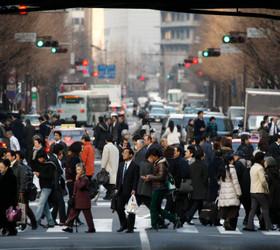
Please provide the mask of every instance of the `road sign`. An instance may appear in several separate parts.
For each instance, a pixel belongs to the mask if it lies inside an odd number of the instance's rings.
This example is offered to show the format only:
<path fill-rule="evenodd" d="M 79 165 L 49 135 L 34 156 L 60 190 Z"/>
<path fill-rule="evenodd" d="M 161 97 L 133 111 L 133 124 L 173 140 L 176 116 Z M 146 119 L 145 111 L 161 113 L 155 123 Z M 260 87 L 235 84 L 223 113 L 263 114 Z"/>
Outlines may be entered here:
<path fill-rule="evenodd" d="M 221 52 L 221 54 L 232 54 L 241 53 L 241 50 L 235 46 L 230 44 L 221 44 L 220 48 Z"/>
<path fill-rule="evenodd" d="M 97 68 L 98 72 L 98 78 L 101 79 L 105 79 L 106 77 L 106 65 L 102 64 L 100 64 L 100 66 L 99 64 Z"/>
<path fill-rule="evenodd" d="M 100 66 L 99 64 L 97 68 L 98 70 L 98 78 L 101 79 L 114 79 L 116 76 L 116 65 L 114 64 L 108 65 L 100 64 Z"/>
<path fill-rule="evenodd" d="M 247 30 L 247 37 L 250 38 L 265 38 L 266 36 L 266 32 L 264 28 L 258 28 L 252 27 L 248 27 Z"/>
<path fill-rule="evenodd" d="M 14 37 L 17 42 L 25 43 L 26 42 L 34 43 L 36 42 L 37 34 L 35 33 L 15 33 Z"/>

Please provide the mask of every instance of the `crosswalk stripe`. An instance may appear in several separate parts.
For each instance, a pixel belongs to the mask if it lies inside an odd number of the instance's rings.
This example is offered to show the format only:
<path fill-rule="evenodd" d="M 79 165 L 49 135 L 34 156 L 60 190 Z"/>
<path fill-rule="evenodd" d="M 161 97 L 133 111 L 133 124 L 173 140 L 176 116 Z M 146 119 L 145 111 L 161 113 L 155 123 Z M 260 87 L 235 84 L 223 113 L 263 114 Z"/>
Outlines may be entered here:
<path fill-rule="evenodd" d="M 136 230 L 134 231 L 140 232 L 138 231 L 145 230 L 147 228 L 151 227 L 151 221 L 152 220 L 141 217 L 136 216 L 135 224 Z"/>
<path fill-rule="evenodd" d="M 112 232 L 113 219 L 94 219 L 93 222 L 94 220 L 95 227 L 97 232 Z"/>
<path fill-rule="evenodd" d="M 240 231 L 237 227 L 235 231 L 229 231 L 224 229 L 224 227 L 220 226 L 215 227 L 217 228 L 220 234 L 244 234 L 241 232 Z"/>
<path fill-rule="evenodd" d="M 194 226 L 190 225 L 184 225 L 183 228 L 180 228 L 176 230 L 177 232 L 182 233 L 199 233 L 198 229 Z"/>

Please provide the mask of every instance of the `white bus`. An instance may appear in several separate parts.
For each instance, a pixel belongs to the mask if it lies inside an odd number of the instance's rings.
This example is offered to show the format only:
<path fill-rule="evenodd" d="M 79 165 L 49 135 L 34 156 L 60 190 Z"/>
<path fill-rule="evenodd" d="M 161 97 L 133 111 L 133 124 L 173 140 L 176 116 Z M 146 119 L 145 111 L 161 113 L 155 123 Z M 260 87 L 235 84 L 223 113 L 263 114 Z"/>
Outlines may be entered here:
<path fill-rule="evenodd" d="M 96 95 L 93 91 L 89 90 L 78 90 L 69 92 L 59 93 L 57 97 L 57 112 L 60 116 L 61 119 L 70 120 L 72 115 L 76 115 L 79 123 L 90 125 L 97 123 L 98 117 L 106 114 L 109 110 L 109 105 L 110 103 L 108 95 Z"/>

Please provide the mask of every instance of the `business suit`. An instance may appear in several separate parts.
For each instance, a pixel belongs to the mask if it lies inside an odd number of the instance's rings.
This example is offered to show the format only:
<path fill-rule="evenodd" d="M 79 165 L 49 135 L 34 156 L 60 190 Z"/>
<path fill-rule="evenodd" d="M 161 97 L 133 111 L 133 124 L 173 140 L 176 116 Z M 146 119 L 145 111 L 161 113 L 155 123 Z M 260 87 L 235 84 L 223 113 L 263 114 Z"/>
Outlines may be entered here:
<path fill-rule="evenodd" d="M 121 226 L 122 231 L 127 228 L 129 232 L 133 231 L 134 226 L 135 222 L 135 214 L 129 214 L 127 219 L 125 213 L 125 206 L 128 202 L 131 196 L 131 194 L 132 190 L 136 191 L 137 190 L 137 186 L 139 175 L 139 168 L 133 160 L 132 160 L 125 171 L 125 167 L 126 161 L 121 163 L 120 164 L 118 170 L 117 176 L 116 187 L 118 192 L 117 205 L 117 211 L 119 218 Z"/>
<path fill-rule="evenodd" d="M 268 151 L 267 155 L 268 154 L 270 156 L 271 156 L 276 159 L 277 162 L 280 163 L 280 144 L 277 143 L 277 141 L 273 143 L 272 143 L 269 148 Z"/>

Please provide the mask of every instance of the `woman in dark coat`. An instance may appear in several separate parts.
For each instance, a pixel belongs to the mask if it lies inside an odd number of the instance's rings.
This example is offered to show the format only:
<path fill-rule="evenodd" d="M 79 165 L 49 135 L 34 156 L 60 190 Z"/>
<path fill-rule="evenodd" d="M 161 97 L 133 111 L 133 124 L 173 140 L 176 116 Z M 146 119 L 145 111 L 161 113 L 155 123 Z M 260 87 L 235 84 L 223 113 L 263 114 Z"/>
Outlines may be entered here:
<path fill-rule="evenodd" d="M 99 117 L 99 122 L 96 126 L 94 130 L 94 137 L 95 135 L 94 145 L 100 152 L 101 156 L 104 147 L 106 143 L 105 141 L 107 137 L 109 134 L 109 129 L 107 125 L 104 120 L 104 117 L 100 116 L 102 117 Z"/>
<path fill-rule="evenodd" d="M 0 160 L 0 175 L 1 173 L 0 180 L 0 228 L 3 228 L 2 233 L 3 235 L 7 234 L 7 236 L 17 235 L 16 224 L 16 222 L 9 222 L 6 217 L 6 210 L 11 206 L 15 207 L 17 204 L 17 181 L 16 177 L 13 173 L 12 169 L 10 167 L 10 161 L 6 159 L 4 160 Z M 9 192 L 6 191 L 8 190 Z"/>
<path fill-rule="evenodd" d="M 195 158 L 195 162 L 190 165 L 190 177 L 192 181 L 193 191 L 191 195 L 191 206 L 187 213 L 186 218 L 186 222 L 189 224 L 194 224 L 191 221 L 194 215 L 197 210 L 201 210 L 203 205 L 203 201 L 205 201 L 207 197 L 208 181 L 208 170 L 204 160 L 204 153 L 201 147 L 198 146 L 196 151 Z"/>
<path fill-rule="evenodd" d="M 88 231 L 85 232 L 88 233 L 96 233 L 95 228 L 93 223 L 93 219 L 91 211 L 91 201 L 89 193 L 89 180 L 85 174 L 85 169 L 82 163 L 78 163 L 76 166 L 76 180 L 74 185 L 73 202 L 74 203 L 70 211 L 69 217 L 65 223 L 67 227 L 63 229 L 63 231 L 71 233 L 73 232 L 73 225 L 74 221 L 79 215 L 82 210 L 86 220 L 88 227 Z"/>

